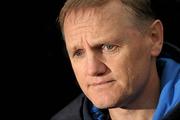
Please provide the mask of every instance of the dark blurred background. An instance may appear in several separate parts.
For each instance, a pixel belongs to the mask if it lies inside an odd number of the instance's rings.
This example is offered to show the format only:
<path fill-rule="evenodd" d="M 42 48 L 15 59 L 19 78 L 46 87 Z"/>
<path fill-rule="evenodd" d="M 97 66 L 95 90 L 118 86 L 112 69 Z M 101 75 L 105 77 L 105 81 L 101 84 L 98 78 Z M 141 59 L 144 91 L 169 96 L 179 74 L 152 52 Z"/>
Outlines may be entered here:
<path fill-rule="evenodd" d="M 48 75 L 49 87 L 48 100 L 50 97 L 49 103 L 46 104 L 46 109 L 48 109 L 47 114 L 47 118 L 49 119 L 56 113 L 71 101 L 79 94 L 81 90 L 79 88 L 77 83 L 76 82 L 74 74 L 71 67 L 70 62 L 67 56 L 65 49 L 63 40 L 61 34 L 58 24 L 56 20 L 59 14 L 60 9 L 61 9 L 64 4 L 65 0 L 51 0 L 53 1 L 49 1 L 49 7 L 48 16 L 49 14 L 48 21 L 48 70 Z"/>
<path fill-rule="evenodd" d="M 59 12 L 65 1 L 66 0 L 49 0 L 48 7 L 48 23 L 47 27 L 48 31 L 48 63 L 48 73 L 47 71 L 48 77 L 48 89 L 47 87 L 48 92 L 47 94 L 48 100 L 47 104 L 45 104 L 47 111 L 47 119 L 48 119 L 56 113 L 66 105 L 80 93 L 81 91 L 78 86 L 75 79 L 69 60 L 65 54 L 64 45 L 61 34 L 56 21 Z M 157 17 L 161 19 L 164 25 L 165 41 L 177 46 L 180 47 L 179 44 L 180 34 L 179 36 L 180 20 L 179 16 L 180 10 L 180 4 L 179 0 L 152 0 L 153 3 L 152 6 L 154 10 L 157 15 Z"/>

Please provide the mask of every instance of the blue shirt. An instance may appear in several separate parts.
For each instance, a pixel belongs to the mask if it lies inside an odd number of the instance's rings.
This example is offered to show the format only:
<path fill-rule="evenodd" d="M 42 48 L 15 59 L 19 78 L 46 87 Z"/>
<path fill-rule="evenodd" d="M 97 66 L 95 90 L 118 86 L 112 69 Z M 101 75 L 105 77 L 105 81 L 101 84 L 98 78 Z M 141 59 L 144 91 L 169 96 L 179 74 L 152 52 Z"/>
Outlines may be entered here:
<path fill-rule="evenodd" d="M 171 59 L 164 58 L 160 58 L 158 62 L 160 62 L 161 65 L 162 63 L 161 77 L 160 75 L 161 81 L 161 91 L 158 104 L 155 111 L 153 118 L 153 120 L 160 120 L 164 118 L 170 114 L 175 107 L 179 104 L 180 104 L 180 64 L 176 62 Z"/>

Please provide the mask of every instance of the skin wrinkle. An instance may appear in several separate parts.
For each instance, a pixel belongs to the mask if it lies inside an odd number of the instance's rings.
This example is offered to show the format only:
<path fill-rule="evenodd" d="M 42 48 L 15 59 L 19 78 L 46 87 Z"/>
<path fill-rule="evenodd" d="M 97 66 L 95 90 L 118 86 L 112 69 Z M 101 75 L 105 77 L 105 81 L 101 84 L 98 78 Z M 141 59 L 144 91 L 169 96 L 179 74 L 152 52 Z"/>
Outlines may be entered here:
<path fill-rule="evenodd" d="M 128 13 L 126 14 L 129 14 L 129 19 L 135 19 L 131 22 L 143 33 L 146 32 L 143 30 L 146 30 L 146 26 L 150 25 L 154 20 L 153 18 L 147 18 L 147 15 L 146 17 L 144 15 L 143 17 L 145 17 L 145 18 L 144 18 L 141 20 L 138 19 L 143 16 L 141 15 L 137 14 L 125 1 L 123 1 L 124 5 L 120 4 L 119 3 L 121 3 L 121 1 L 118 1 L 118 4 L 123 8 L 122 9 L 123 13 L 124 11 Z M 93 15 L 94 13 L 99 14 L 101 11 L 101 13 L 105 14 L 107 12 L 103 12 L 106 10 L 104 9 L 110 9 L 112 8 L 105 7 L 103 4 L 99 6 L 100 5 L 94 4 L 94 5 L 90 6 L 92 5 L 87 5 L 85 8 L 85 6 L 81 8 L 82 7 L 75 7 L 74 5 L 74 8 L 69 9 L 65 16 L 64 20 L 60 20 L 64 22 L 68 17 L 69 16 L 70 16 L 72 12 L 73 12 L 76 16 L 81 9 L 82 14 L 80 14 L 82 15 L 78 17 L 75 19 L 80 18 L 85 14 L 89 14 L 89 17 L 94 17 L 90 15 Z M 64 32 L 63 26 L 65 25 L 62 25 L 62 30 L 63 34 Z M 117 5 L 117 1 L 115 0 L 110 2 L 116 2 Z M 104 4 L 107 4 L 111 1 L 108 1 Z M 111 20 L 111 16 L 109 16 L 109 20 Z M 82 5 L 76 5 L 79 6 L 84 6 Z M 92 11 L 90 14 L 89 11 Z M 97 16 L 95 17 L 99 17 L 99 15 Z M 101 15 L 103 14 L 100 14 L 100 16 Z M 145 20 L 148 19 L 150 20 Z M 135 9 L 137 9 L 136 7 Z M 132 17 L 133 16 L 135 17 Z"/>
<path fill-rule="evenodd" d="M 94 9 L 89 9 L 91 10 L 86 12 L 88 12 L 86 20 L 84 20 L 82 19 L 83 22 L 79 23 L 82 24 L 76 28 L 72 27 L 72 31 L 76 30 L 74 29 L 79 29 L 81 30 L 82 28 L 82 31 L 86 32 L 86 31 L 90 33 L 91 35 L 91 33 L 95 33 L 99 32 L 94 30 L 96 29 L 93 29 L 94 27 L 99 26 L 103 26 L 107 25 L 102 23 L 104 22 L 101 23 L 101 22 L 97 24 L 96 22 L 95 24 L 91 18 L 94 18 L 90 16 L 94 16 L 92 15 L 97 14 L 96 16 L 98 16 L 97 18 L 98 20 L 102 20 L 102 19 L 106 21 L 105 23 L 112 21 L 116 21 L 115 24 L 119 23 L 118 22 L 117 19 L 113 19 L 113 14 L 107 15 L 107 17 L 103 17 L 103 15 L 105 12 L 101 14 L 99 13 L 94 12 Z M 89 31 L 87 31 L 87 29 L 89 30 L 89 28 L 86 24 L 87 20 L 91 23 L 91 26 L 95 26 L 90 28 L 93 28 Z M 76 13 L 76 15 L 73 14 L 73 12 L 71 13 L 74 17 L 75 15 L 75 18 L 81 18 L 76 16 L 79 15 L 82 15 L 81 11 L 79 14 Z M 79 35 L 81 32 L 75 32 L 74 35 L 73 35 L 74 34 L 70 32 L 72 35 L 72 36 L 75 36 Z M 112 37 L 108 38 L 108 40 L 115 39 L 112 35 L 108 35 Z M 129 26 L 130 31 L 131 29 L 135 29 L 131 26 Z M 67 22 L 72 22 L 74 25 L 75 23 L 78 24 L 76 22 L 69 21 Z M 114 29 L 118 29 L 119 26 L 115 26 Z M 96 33 L 94 37 L 96 38 L 98 35 L 98 33 L 96 36 Z M 97 40 L 98 42 L 102 40 L 103 40 L 103 38 L 99 40 Z M 108 30 L 106 31 L 111 31 L 111 28 L 108 29 L 110 30 L 106 29 Z M 66 18 L 69 20 L 72 20 L 70 19 Z M 72 49 L 74 50 L 73 47 Z M 84 18 L 83 16 L 82 18 Z M 125 32 L 124 34 L 126 34 Z M 75 48 L 77 48 L 76 46 Z M 89 18 L 91 19 L 88 19 Z M 112 33 L 113 35 L 113 32 Z"/>
<path fill-rule="evenodd" d="M 66 42 L 67 47 L 73 69 L 79 84 L 85 94 L 93 103 L 95 105 L 100 108 L 108 108 L 111 116 L 115 119 L 114 116 L 118 118 L 119 117 L 115 115 L 120 115 L 125 118 L 126 114 L 129 115 L 129 113 L 133 114 L 133 117 L 139 118 L 139 116 L 145 116 L 142 118 L 151 118 L 156 105 L 157 97 L 159 93 L 155 90 L 158 90 L 158 78 L 156 69 L 155 64 L 155 60 L 156 54 L 152 53 L 152 49 L 154 49 L 154 40 L 150 40 L 156 38 L 151 36 L 151 28 L 149 28 L 149 31 L 143 34 L 132 22 L 132 20 L 127 12 L 122 10 L 120 5 L 119 7 L 116 3 L 112 3 L 106 6 L 105 6 L 102 12 L 92 12 L 90 8 L 85 12 L 80 11 L 75 14 L 71 13 L 68 17 L 64 23 L 64 27 Z M 106 52 L 103 51 L 102 47 L 97 47 L 102 44 L 108 44 L 118 47 L 113 52 L 110 50 Z M 82 56 L 76 56 L 74 57 L 70 54 L 79 49 L 83 50 Z M 99 81 L 114 81 L 107 84 L 98 86 L 94 86 L 91 84 L 95 84 Z M 78 22 L 73 22 L 74 19 L 78 20 Z M 84 13 L 89 12 L 88 15 Z M 111 20 L 109 19 L 111 15 Z M 108 10 L 111 8 L 111 11 Z M 152 90 L 149 88 L 153 88 Z"/>

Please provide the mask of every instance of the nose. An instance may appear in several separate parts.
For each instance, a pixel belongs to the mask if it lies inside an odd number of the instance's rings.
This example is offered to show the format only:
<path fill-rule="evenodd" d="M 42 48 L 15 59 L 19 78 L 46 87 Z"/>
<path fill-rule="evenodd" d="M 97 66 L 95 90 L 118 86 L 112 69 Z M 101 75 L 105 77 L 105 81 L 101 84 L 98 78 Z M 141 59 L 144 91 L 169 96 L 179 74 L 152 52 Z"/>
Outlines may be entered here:
<path fill-rule="evenodd" d="M 102 60 L 100 60 L 97 56 L 93 55 L 92 55 L 88 57 L 87 62 L 87 71 L 88 75 L 93 76 L 100 76 L 106 73 L 107 69 L 107 66 L 104 64 Z"/>

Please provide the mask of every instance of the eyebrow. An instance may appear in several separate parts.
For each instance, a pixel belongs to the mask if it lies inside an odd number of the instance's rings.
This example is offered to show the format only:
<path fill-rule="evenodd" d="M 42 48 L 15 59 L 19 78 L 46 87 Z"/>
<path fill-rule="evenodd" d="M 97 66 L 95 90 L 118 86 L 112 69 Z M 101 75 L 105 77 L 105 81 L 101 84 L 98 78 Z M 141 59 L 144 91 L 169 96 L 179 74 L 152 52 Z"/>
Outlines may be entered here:
<path fill-rule="evenodd" d="M 93 49 L 95 46 L 95 48 L 98 47 L 103 44 L 121 44 L 124 40 L 121 38 L 113 38 L 113 37 L 110 39 L 106 39 L 105 41 L 105 39 L 98 42 L 93 45 L 92 46 Z"/>
<path fill-rule="evenodd" d="M 97 48 L 102 45 L 105 44 L 110 44 L 108 43 L 113 44 L 120 44 L 124 42 L 122 41 L 126 41 L 120 38 L 114 39 L 116 38 L 112 38 L 110 39 L 99 40 L 99 41 L 94 43 L 91 45 L 89 46 L 92 48 Z M 82 47 L 81 46 L 78 42 L 78 45 L 76 45 L 70 48 L 72 51 L 76 50 Z"/>
<path fill-rule="evenodd" d="M 107 39 L 102 38 L 102 39 L 95 40 L 95 42 L 90 45 L 90 48 L 95 49 L 99 48 L 101 45 L 106 44 L 111 44 L 122 45 L 125 41 L 123 37 L 121 36 L 116 37 L 118 36 L 115 37 L 111 36 L 109 37 L 105 38 Z M 70 46 L 69 49 L 67 49 L 70 54 L 73 54 L 76 50 L 80 49 L 84 49 L 82 44 L 81 42 L 75 42 L 75 44 Z"/>

